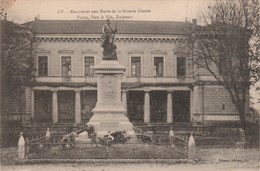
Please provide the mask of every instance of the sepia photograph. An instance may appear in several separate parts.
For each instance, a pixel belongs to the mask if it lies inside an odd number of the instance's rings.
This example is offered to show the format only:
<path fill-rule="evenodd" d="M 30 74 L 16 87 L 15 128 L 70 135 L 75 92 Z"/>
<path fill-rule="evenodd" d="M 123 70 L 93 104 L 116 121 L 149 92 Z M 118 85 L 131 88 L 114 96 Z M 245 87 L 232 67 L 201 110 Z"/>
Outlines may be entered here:
<path fill-rule="evenodd" d="M 260 2 L 255 0 L 45 0 L 0 0 L 0 171 L 43 171 L 48 170 L 71 171 L 110 171 L 133 170 L 168 171 L 172 170 L 211 171 L 260 171 L 260 80 Z"/>

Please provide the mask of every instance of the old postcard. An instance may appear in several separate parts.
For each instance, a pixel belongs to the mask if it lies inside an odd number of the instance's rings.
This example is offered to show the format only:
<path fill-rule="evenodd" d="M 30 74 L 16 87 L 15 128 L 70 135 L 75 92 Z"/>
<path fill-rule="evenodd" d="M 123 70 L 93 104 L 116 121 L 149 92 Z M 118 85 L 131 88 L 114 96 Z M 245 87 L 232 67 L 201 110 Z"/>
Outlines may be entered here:
<path fill-rule="evenodd" d="M 1 170 L 45 170 L 50 169 L 73 170 L 132 170 L 136 169 L 167 170 L 179 169 L 188 170 L 259 170 L 259 54 L 259 5 L 258 1 L 236 0 L 118 0 L 4 0 L 0 1 L 1 12 L 1 78 Z"/>

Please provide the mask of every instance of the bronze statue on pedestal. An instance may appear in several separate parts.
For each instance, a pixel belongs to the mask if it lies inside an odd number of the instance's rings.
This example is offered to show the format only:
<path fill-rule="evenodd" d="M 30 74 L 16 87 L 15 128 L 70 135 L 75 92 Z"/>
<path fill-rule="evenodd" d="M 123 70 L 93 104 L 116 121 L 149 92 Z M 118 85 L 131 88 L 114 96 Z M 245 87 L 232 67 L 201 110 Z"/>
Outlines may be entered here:
<path fill-rule="evenodd" d="M 117 60 L 116 48 L 117 48 L 115 44 L 113 43 L 114 41 L 115 34 L 117 31 L 117 27 L 115 27 L 115 30 L 111 25 L 111 23 L 109 19 L 107 21 L 106 19 L 106 23 L 102 28 L 101 46 L 102 48 L 103 46 L 103 60 Z"/>

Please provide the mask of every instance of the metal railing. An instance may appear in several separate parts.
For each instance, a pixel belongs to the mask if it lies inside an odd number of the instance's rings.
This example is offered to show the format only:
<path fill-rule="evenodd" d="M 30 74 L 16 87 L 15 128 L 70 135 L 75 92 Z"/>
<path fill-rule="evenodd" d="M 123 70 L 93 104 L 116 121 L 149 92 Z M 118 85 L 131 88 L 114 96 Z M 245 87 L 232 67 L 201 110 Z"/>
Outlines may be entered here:
<path fill-rule="evenodd" d="M 48 142 L 42 143 L 32 143 L 27 146 L 27 153 L 26 157 L 29 159 L 180 159 L 187 158 L 187 148 L 183 147 L 174 147 L 170 145 L 140 144 L 114 144 L 110 146 L 103 145 L 99 145 L 98 147 L 90 145 L 84 146 L 80 146 L 72 147 L 65 143 L 52 143 L 54 142 L 46 143 Z"/>
<path fill-rule="evenodd" d="M 143 143 L 145 142 L 126 144 L 110 144 L 104 145 L 98 144 L 96 145 L 80 143 L 75 143 L 75 146 L 71 146 L 70 144 L 62 142 L 58 139 L 54 139 L 47 141 L 45 136 L 29 139 L 26 140 L 26 158 L 31 159 L 178 159 L 182 159 L 187 158 L 187 142 L 183 139 L 177 136 L 175 138 L 174 145 L 167 142 L 161 142 L 160 140 L 155 142 L 151 142 Z"/>
<path fill-rule="evenodd" d="M 151 138 L 151 141 L 146 141 L 134 142 L 127 142 L 124 144 L 116 143 L 108 144 L 93 143 L 90 141 L 86 143 L 76 141 L 72 143 L 66 142 L 62 142 L 62 138 L 56 135 L 52 135 L 51 138 L 46 138 L 46 136 L 37 136 L 29 138 L 27 136 L 25 145 L 26 153 L 25 158 L 32 159 L 183 159 L 188 158 L 189 148 L 189 139 L 187 135 L 181 134 L 174 134 L 173 141 L 169 141 L 169 139 L 165 141 L 161 141 L 160 137 Z M 147 136 L 146 134 L 142 134 L 140 135 Z"/>

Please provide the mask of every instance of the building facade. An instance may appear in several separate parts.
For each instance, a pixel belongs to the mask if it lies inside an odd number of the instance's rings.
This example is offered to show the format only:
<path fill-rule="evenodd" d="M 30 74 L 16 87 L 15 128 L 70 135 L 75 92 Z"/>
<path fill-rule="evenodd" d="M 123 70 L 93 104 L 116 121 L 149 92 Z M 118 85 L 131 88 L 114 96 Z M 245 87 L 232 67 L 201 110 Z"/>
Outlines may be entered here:
<path fill-rule="evenodd" d="M 127 111 L 127 115 L 130 121 L 135 124 L 145 124 L 152 123 L 168 124 L 172 125 L 180 123 L 188 123 L 199 124 L 209 122 L 217 122 L 238 121 L 239 117 L 237 112 L 231 101 L 229 95 L 223 87 L 217 84 L 213 77 L 205 70 L 195 68 L 192 64 L 192 56 L 179 56 L 177 52 L 178 45 L 185 41 L 185 31 L 192 23 L 181 22 L 127 21 L 113 21 L 112 25 L 117 24 L 118 33 L 116 34 L 115 41 L 117 48 L 118 63 L 126 67 L 126 72 L 122 79 L 122 101 Z M 86 124 L 93 114 L 91 110 L 95 107 L 97 99 L 97 81 L 91 68 L 101 62 L 102 58 L 102 50 L 100 41 L 101 35 L 101 28 L 105 21 L 96 21 L 42 20 L 36 20 L 25 24 L 30 24 L 35 32 L 38 43 L 36 51 L 37 73 L 37 81 L 34 87 L 26 89 L 25 94 L 25 108 L 26 110 L 24 118 L 26 123 L 67 123 Z"/>

